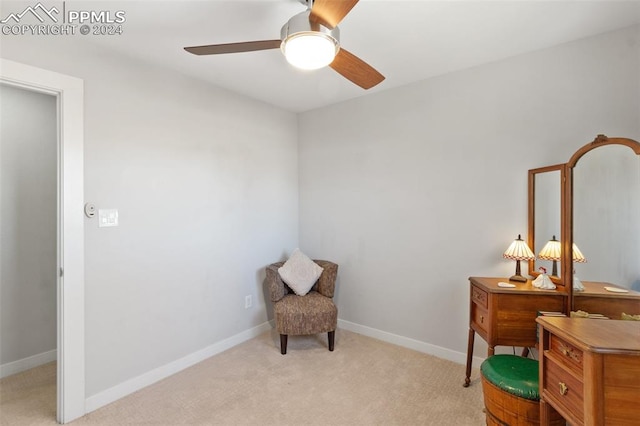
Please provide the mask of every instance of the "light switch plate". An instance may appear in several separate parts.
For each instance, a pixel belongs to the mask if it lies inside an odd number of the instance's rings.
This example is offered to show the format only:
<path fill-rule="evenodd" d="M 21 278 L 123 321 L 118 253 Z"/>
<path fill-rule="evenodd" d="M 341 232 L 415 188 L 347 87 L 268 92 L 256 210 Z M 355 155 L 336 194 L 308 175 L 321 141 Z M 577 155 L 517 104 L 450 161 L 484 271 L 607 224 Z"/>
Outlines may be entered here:
<path fill-rule="evenodd" d="M 118 226 L 118 209 L 99 209 L 98 212 L 99 223 L 99 227 L 111 227 Z"/>

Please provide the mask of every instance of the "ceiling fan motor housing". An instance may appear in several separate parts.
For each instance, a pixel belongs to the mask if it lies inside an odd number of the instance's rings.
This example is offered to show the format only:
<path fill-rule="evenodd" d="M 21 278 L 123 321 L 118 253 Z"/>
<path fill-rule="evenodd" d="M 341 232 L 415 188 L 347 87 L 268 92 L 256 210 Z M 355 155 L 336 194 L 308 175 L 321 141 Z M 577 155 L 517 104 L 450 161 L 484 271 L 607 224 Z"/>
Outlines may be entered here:
<path fill-rule="evenodd" d="M 340 50 L 340 32 L 337 26 L 331 29 L 317 22 L 313 22 L 309 19 L 311 11 L 307 10 L 292 17 L 281 29 L 281 49 L 286 57 L 286 44 L 295 38 L 305 36 L 312 36 L 324 38 L 332 42 L 335 50 L 334 56 Z"/>

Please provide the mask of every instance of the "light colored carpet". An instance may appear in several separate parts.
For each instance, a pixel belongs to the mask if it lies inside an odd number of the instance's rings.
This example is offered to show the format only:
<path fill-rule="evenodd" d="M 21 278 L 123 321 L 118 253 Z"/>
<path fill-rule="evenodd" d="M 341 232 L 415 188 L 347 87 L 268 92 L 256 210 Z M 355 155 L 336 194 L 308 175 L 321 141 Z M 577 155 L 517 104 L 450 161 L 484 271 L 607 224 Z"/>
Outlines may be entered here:
<path fill-rule="evenodd" d="M 261 335 L 74 421 L 73 425 L 390 425 L 485 425 L 479 372 L 474 368 L 471 387 L 463 388 L 464 366 L 343 330 L 337 330 L 335 352 L 329 352 L 326 346 L 326 335 L 290 337 L 287 356 L 280 355 L 278 335 L 273 331 Z M 50 425 L 55 423 L 55 363 L 2 379 L 0 394 L 0 424 L 5 425 Z"/>

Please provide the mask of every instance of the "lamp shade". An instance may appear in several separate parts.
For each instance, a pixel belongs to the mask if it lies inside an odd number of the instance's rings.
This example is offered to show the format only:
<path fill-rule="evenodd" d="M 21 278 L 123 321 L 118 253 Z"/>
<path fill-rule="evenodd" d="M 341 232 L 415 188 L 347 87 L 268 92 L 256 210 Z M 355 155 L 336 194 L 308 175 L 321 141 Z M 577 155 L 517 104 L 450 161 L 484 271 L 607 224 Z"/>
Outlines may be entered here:
<path fill-rule="evenodd" d="M 517 239 L 513 241 L 506 251 L 504 252 L 503 257 L 506 259 L 514 260 L 518 261 L 525 260 L 527 261 L 535 259 L 535 256 L 526 243 L 522 240 L 519 234 Z"/>
<path fill-rule="evenodd" d="M 574 242 L 572 247 L 573 249 L 572 258 L 573 262 L 578 263 L 586 263 L 587 261 L 586 259 L 580 250 Z"/>
<path fill-rule="evenodd" d="M 310 18 L 310 9 L 292 17 L 281 29 L 281 49 L 287 61 L 292 65 L 300 69 L 311 70 L 322 68 L 332 63 L 340 48 L 340 33 L 338 27 L 330 28 L 323 25 Z"/>
<path fill-rule="evenodd" d="M 282 50 L 288 62 L 292 65 L 300 69 L 311 70 L 322 68 L 330 64 L 334 59 L 339 48 L 335 39 L 326 34 L 315 32 L 304 32 L 295 34 L 284 40 L 282 44 Z"/>
<path fill-rule="evenodd" d="M 557 241 L 555 235 L 554 235 L 552 239 L 548 241 L 538 255 L 538 259 L 550 261 L 561 261 L 561 245 L 560 241 Z"/>

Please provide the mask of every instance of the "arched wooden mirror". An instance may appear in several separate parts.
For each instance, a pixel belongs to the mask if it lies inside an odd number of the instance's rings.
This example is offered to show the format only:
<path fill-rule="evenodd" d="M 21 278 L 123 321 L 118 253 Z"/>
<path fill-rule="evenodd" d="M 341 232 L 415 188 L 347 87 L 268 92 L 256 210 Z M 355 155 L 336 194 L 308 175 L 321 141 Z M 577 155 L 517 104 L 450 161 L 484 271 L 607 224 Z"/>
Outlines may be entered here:
<path fill-rule="evenodd" d="M 579 149 L 566 164 L 566 180 L 565 191 L 566 203 L 563 221 L 562 260 L 562 265 L 572 265 L 572 268 L 562 268 L 562 276 L 569 296 L 570 310 L 602 314 L 612 319 L 621 319 L 623 313 L 631 315 L 640 314 L 640 142 L 626 138 L 609 138 L 600 134 L 595 140 Z M 584 256 L 586 263 L 574 263 L 574 244 Z M 580 283 L 585 289 L 579 289 Z"/>
<path fill-rule="evenodd" d="M 565 168 L 564 164 L 550 166 L 529 170 L 528 175 L 528 245 L 537 256 L 550 239 L 555 238 L 560 242 L 562 237 L 562 204 L 564 196 L 561 185 L 564 180 Z M 563 285 L 561 278 L 562 263 L 558 259 L 555 263 L 557 270 L 553 275 L 554 261 L 537 259 L 529 262 L 529 275 L 536 276 L 540 273 L 538 268 L 544 267 L 556 285 Z"/>

